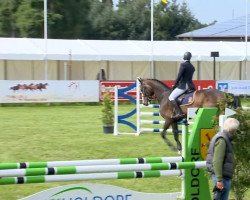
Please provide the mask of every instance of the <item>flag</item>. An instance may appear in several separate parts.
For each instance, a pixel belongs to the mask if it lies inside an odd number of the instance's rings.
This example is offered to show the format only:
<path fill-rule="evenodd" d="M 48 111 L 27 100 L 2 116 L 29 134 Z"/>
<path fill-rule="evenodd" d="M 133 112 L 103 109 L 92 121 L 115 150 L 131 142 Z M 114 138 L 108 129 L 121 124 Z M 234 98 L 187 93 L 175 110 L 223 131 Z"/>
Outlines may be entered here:
<path fill-rule="evenodd" d="M 168 0 L 161 0 L 162 3 L 167 4 Z"/>

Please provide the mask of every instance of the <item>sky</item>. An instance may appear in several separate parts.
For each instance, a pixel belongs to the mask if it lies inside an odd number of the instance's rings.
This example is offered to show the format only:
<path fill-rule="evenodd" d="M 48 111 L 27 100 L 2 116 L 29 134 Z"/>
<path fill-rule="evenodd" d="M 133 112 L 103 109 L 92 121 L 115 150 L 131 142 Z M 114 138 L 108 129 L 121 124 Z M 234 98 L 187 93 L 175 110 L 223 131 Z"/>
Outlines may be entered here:
<path fill-rule="evenodd" d="M 188 7 L 191 11 L 195 18 L 199 20 L 202 23 L 207 23 L 207 24 L 211 23 L 216 20 L 218 22 L 222 22 L 236 18 L 241 16 L 245 16 L 246 11 L 246 1 L 247 1 L 248 12 L 250 15 L 250 0 L 181 0 L 177 0 L 178 3 L 182 3 L 184 1 L 188 4 Z M 113 0 L 113 1 L 115 5 L 118 0 Z M 159 2 L 159 0 L 154 0 L 155 2 Z"/>
<path fill-rule="evenodd" d="M 202 23 L 210 23 L 214 21 L 215 20 L 219 22 L 223 22 L 235 18 L 246 15 L 246 0 L 186 0 L 186 2 L 193 15 Z M 249 15 L 250 13 L 250 1 L 248 0 L 247 1 L 247 8 Z M 183 2 L 183 0 L 178 0 L 178 2 Z"/>

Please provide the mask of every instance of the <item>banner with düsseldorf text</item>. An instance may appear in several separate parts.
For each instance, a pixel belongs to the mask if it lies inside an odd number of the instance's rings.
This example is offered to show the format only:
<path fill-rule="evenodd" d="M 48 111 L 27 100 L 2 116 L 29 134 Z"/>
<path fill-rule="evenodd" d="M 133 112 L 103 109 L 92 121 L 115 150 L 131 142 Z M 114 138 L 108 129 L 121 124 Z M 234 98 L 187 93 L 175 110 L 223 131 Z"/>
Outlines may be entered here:
<path fill-rule="evenodd" d="M 172 200 L 177 199 L 177 197 L 181 195 L 181 192 L 171 193 L 148 193 L 138 192 L 124 188 L 116 186 L 103 184 L 94 184 L 74 184 L 61 186 L 46 190 L 30 196 L 22 199 L 23 200 L 35 200 L 39 199 L 54 200 L 107 200 L 148 200 L 157 199 Z"/>

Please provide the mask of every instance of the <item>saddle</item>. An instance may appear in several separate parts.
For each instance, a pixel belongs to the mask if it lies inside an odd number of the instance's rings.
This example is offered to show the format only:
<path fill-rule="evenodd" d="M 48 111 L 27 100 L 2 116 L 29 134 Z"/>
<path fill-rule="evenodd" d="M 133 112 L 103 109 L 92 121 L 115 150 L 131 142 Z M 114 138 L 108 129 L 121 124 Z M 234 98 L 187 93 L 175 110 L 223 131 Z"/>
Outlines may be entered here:
<path fill-rule="evenodd" d="M 192 104 L 194 100 L 194 95 L 196 91 L 194 90 L 187 90 L 187 91 L 178 97 L 177 98 L 177 102 L 179 106 L 182 105 Z"/>

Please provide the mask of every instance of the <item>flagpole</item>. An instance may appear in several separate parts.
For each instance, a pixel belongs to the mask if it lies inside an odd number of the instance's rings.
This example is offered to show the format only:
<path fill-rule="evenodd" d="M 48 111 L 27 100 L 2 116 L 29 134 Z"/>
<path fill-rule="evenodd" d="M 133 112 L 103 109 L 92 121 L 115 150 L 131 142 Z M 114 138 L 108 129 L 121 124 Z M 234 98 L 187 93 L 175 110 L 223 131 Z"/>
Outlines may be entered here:
<path fill-rule="evenodd" d="M 47 53 L 47 0 L 44 0 L 44 47 L 45 55 L 44 60 L 45 58 L 44 63 L 44 79 L 47 80 L 48 78 L 48 68 Z"/>
<path fill-rule="evenodd" d="M 154 27 L 154 13 L 153 15 L 154 11 L 154 0 L 151 0 L 151 54 L 150 58 L 151 62 L 150 69 L 150 77 L 153 78 L 154 78 L 154 62 L 153 58 L 154 50 L 153 46 L 154 36 L 154 31 L 153 33 Z"/>
<path fill-rule="evenodd" d="M 245 3 L 246 3 L 245 8 L 246 17 L 245 18 L 245 81 L 247 78 L 247 59 L 248 49 L 247 45 L 248 41 L 248 3 L 247 1 L 249 0 L 246 0 Z"/>

